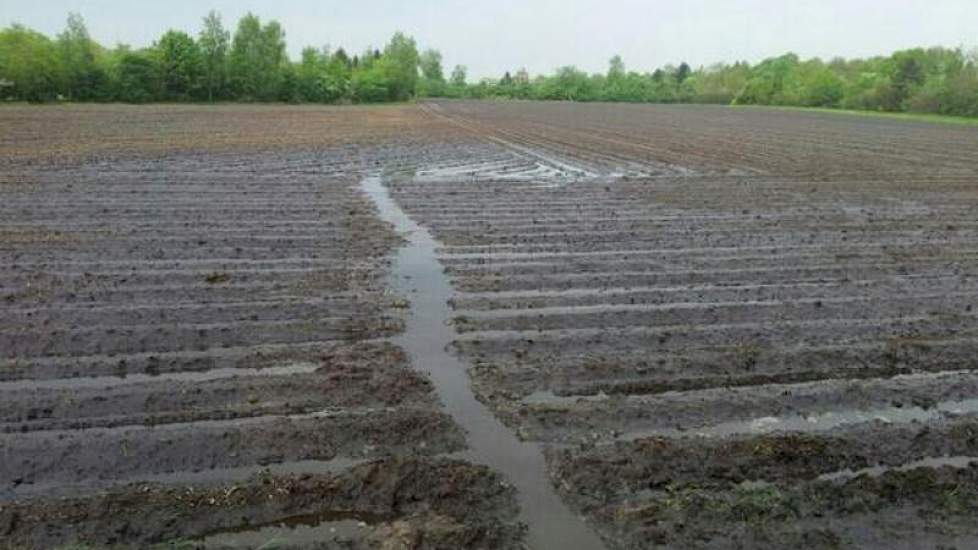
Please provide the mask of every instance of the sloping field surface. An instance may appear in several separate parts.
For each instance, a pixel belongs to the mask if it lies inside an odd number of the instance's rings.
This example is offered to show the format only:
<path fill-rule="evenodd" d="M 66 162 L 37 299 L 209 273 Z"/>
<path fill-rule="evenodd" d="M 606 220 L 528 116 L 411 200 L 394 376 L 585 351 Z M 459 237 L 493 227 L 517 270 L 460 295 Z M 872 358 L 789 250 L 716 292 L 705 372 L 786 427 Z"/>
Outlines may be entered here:
<path fill-rule="evenodd" d="M 369 155 L 358 153 L 407 129 L 422 131 L 425 119 L 405 109 L 173 108 L 84 107 L 52 110 L 5 109 L 1 114 L 14 129 L 0 195 L 0 548 L 46 548 L 68 543 L 140 548 L 178 538 L 206 547 L 256 547 L 284 536 L 298 547 L 373 547 L 388 540 L 426 538 L 429 546 L 510 547 L 520 536 L 510 490 L 487 469 L 448 456 L 466 449 L 465 434 L 439 404 L 432 385 L 390 338 L 402 332 L 404 300 L 388 288 L 389 256 L 402 242 L 358 187 Z M 53 114 L 67 117 L 67 139 L 55 130 Z"/>
<path fill-rule="evenodd" d="M 0 547 L 48 547 L 71 543 L 139 548 L 177 539 L 212 548 L 256 548 L 274 539 L 296 548 L 776 548 L 970 548 L 978 542 L 978 128 L 812 113 L 719 107 L 438 101 L 391 107 L 93 107 L 0 109 L 0 199 Z"/>
<path fill-rule="evenodd" d="M 815 114 L 713 108 L 513 103 L 443 103 L 428 107 L 434 115 L 518 153 L 526 147 L 555 171 L 551 177 L 519 178 L 474 173 L 470 178 L 404 178 L 392 183 L 394 197 L 442 243 L 440 260 L 454 281 L 455 348 L 471 361 L 475 391 L 520 437 L 552 445 L 548 457 L 559 490 L 594 522 L 612 547 L 844 547 L 911 548 L 976 544 L 976 483 L 978 362 L 978 133 L 974 129 Z"/>

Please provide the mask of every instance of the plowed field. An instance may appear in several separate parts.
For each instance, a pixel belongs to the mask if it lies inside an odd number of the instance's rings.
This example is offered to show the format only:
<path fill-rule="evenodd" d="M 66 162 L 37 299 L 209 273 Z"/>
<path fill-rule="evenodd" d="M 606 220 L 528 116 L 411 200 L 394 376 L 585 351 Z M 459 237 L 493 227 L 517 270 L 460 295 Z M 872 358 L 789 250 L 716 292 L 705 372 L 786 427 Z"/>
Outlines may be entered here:
<path fill-rule="evenodd" d="M 42 548 L 66 545 L 141 547 L 177 540 L 196 548 L 256 548 L 274 539 L 295 548 L 651 548 L 970 548 L 978 539 L 978 128 L 818 113 L 716 107 L 444 101 L 385 107 L 2 107 L 0 113 L 0 391 L 0 548 Z"/>

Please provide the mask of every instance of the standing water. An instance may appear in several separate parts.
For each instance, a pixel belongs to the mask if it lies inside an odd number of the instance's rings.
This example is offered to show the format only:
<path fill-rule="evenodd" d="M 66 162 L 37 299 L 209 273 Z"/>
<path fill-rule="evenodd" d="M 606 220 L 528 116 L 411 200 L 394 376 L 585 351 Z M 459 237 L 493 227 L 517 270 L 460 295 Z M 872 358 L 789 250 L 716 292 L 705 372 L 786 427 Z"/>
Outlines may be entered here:
<path fill-rule="evenodd" d="M 468 432 L 469 458 L 505 475 L 517 490 L 522 518 L 529 528 L 528 543 L 533 550 L 599 550 L 605 546 L 594 532 L 563 503 L 550 481 L 539 444 L 521 441 L 492 414 L 472 393 L 465 364 L 446 350 L 456 336 L 450 324 L 451 314 L 448 303 L 453 290 L 436 255 L 437 242 L 428 231 L 413 221 L 394 201 L 378 176 L 370 176 L 363 181 L 362 187 L 379 209 L 381 218 L 393 224 L 398 232 L 406 236 L 409 243 L 398 251 L 392 271 L 392 286 L 411 300 L 411 308 L 404 333 L 393 341 L 407 352 L 414 367 L 429 374 L 447 411 Z"/>

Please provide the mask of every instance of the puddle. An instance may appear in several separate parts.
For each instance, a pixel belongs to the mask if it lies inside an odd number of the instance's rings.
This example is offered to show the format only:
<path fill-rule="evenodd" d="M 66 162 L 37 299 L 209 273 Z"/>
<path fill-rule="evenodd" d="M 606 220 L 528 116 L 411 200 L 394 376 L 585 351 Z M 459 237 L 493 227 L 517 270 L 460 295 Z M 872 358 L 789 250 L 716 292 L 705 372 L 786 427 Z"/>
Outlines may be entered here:
<path fill-rule="evenodd" d="M 197 472 L 180 472 L 172 474 L 142 475 L 137 478 L 141 481 L 165 484 L 197 485 L 224 484 L 246 479 L 265 472 L 277 476 L 299 474 L 328 475 L 340 474 L 359 465 L 367 463 L 371 460 L 339 457 L 331 460 L 308 460 L 294 461 L 270 464 L 266 466 L 251 466 L 205 470 Z"/>
<path fill-rule="evenodd" d="M 292 517 L 262 525 L 249 525 L 205 536 L 200 542 L 203 548 L 208 549 L 229 548 L 272 549 L 284 544 L 293 545 L 306 545 L 320 547 L 327 543 L 339 543 L 358 540 L 368 533 L 371 525 L 383 522 L 386 519 L 360 513 L 329 512 L 324 514 L 314 514 Z"/>
<path fill-rule="evenodd" d="M 761 392 L 776 395 L 788 393 L 803 395 L 813 395 L 819 390 L 831 390 L 830 384 L 840 383 L 847 384 L 857 380 L 861 382 L 883 384 L 885 388 L 889 388 L 888 383 L 917 382 L 922 385 L 930 382 L 957 377 L 977 377 L 978 373 L 971 370 L 951 370 L 947 371 L 923 372 L 896 375 L 883 378 L 843 379 L 826 378 L 811 382 L 788 383 L 751 386 L 712 388 L 697 390 L 673 390 L 655 394 L 614 394 L 614 399 L 640 404 L 663 402 L 668 399 L 680 398 L 687 401 L 710 400 L 719 390 L 726 394 L 741 394 L 745 397 L 752 396 L 762 396 Z M 552 389 L 540 389 L 527 395 L 520 400 L 521 405 L 560 408 L 571 408 L 581 403 L 603 402 L 613 397 L 601 391 L 594 395 L 579 394 L 559 395 Z M 833 411 L 820 411 L 805 416 L 825 414 Z M 962 403 L 959 401 L 947 401 L 946 403 Z"/>
<path fill-rule="evenodd" d="M 202 371 L 188 371 L 164 373 L 158 375 L 134 374 L 123 376 L 107 376 L 34 380 L 25 379 L 0 383 L 0 392 L 34 390 L 74 390 L 88 388 L 102 389 L 144 383 L 179 382 L 204 382 L 237 377 L 260 376 L 282 376 L 313 373 L 320 368 L 320 364 L 308 362 L 292 362 L 278 367 L 256 368 L 225 368 Z"/>
<path fill-rule="evenodd" d="M 530 394 L 522 399 L 521 403 L 527 405 L 549 406 L 570 408 L 579 403 L 596 402 L 601 402 L 606 401 L 611 398 L 603 392 L 599 392 L 595 395 L 558 396 L 552 390 L 540 390 Z"/>
<path fill-rule="evenodd" d="M 804 416 L 778 417 L 764 417 L 747 420 L 726 422 L 707 427 L 688 430 L 662 429 L 628 433 L 618 439 L 627 441 L 652 437 L 714 437 L 719 438 L 740 435 L 760 435 L 781 432 L 815 433 L 828 431 L 842 426 L 873 422 L 904 424 L 917 422 L 921 423 L 938 420 L 951 416 L 978 413 L 978 399 L 942 402 L 928 409 L 918 407 L 891 407 L 863 410 L 834 411 Z"/>
<path fill-rule="evenodd" d="M 473 321 L 500 319 L 513 319 L 563 315 L 637 313 L 680 310 L 688 311 L 727 308 L 799 308 L 807 306 L 852 305 L 858 306 L 860 302 L 873 303 L 879 299 L 875 296 L 846 296 L 827 298 L 802 298 L 786 300 L 778 299 L 759 300 L 675 301 L 666 303 L 638 304 L 598 304 L 557 306 L 551 305 L 520 309 L 507 308 L 487 310 L 456 308 L 457 315 L 464 315 Z M 920 301 L 949 302 L 954 299 L 968 299 L 976 296 L 975 292 L 947 292 L 938 294 L 919 294 L 905 297 L 907 301 Z"/>
<path fill-rule="evenodd" d="M 978 457 L 959 456 L 951 457 L 931 457 L 905 464 L 897 467 L 879 466 L 857 470 L 845 470 L 821 475 L 816 480 L 823 481 L 832 481 L 845 480 L 864 475 L 877 477 L 891 471 L 902 472 L 913 470 L 919 468 L 938 468 L 943 467 L 966 468 L 973 464 L 978 463 Z"/>
<path fill-rule="evenodd" d="M 421 107 L 428 112 L 443 119 L 447 122 L 480 135 L 484 139 L 488 140 L 527 158 L 535 160 L 545 167 L 550 167 L 570 177 L 585 178 L 596 178 L 600 175 L 581 166 L 571 164 L 535 149 L 518 144 L 498 136 L 484 133 L 459 117 L 451 117 L 433 108 L 429 104 L 425 104 Z"/>
<path fill-rule="evenodd" d="M 542 179 L 555 181 L 550 187 L 561 187 L 559 182 L 564 173 L 558 169 L 532 160 L 520 162 L 520 157 L 515 156 L 511 159 L 455 166 L 439 167 L 418 171 L 415 180 L 425 182 L 438 182 L 459 183 L 481 181 L 490 181 L 494 182 L 505 181 L 519 182 L 536 181 Z"/>
<path fill-rule="evenodd" d="M 370 459 L 359 459 L 340 457 L 330 460 L 303 460 L 261 465 L 210 469 L 198 471 L 185 471 L 161 474 L 143 474 L 131 477 L 106 480 L 95 480 L 83 483 L 52 483 L 22 484 L 15 487 L 0 487 L 0 502 L 37 496 L 52 497 L 67 497 L 86 494 L 94 488 L 101 489 L 135 483 L 156 483 L 164 485 L 218 485 L 238 482 L 266 472 L 273 475 L 311 474 L 318 475 L 327 475 L 340 474 L 357 466 L 370 462 Z"/>
<path fill-rule="evenodd" d="M 361 408 L 341 407 L 331 407 L 310 412 L 292 414 L 264 413 L 251 416 L 241 416 L 226 418 L 202 419 L 170 422 L 157 424 L 125 424 L 112 426 L 73 427 L 28 432 L 36 439 L 61 440 L 68 438 L 87 437 L 118 437 L 127 436 L 140 432 L 156 432 L 161 435 L 168 432 L 178 432 L 189 429 L 233 429 L 251 425 L 266 424 L 273 425 L 277 423 L 318 419 L 360 418 L 380 413 L 393 413 L 399 410 L 395 407 L 378 406 Z M 15 437 L 24 435 L 13 431 L 10 435 Z"/>
<path fill-rule="evenodd" d="M 547 343 L 565 341 L 571 338 L 582 341 L 589 338 L 603 339 L 607 341 L 611 338 L 672 334 L 680 333 L 687 337 L 700 333 L 717 333 L 721 331 L 770 330 L 771 321 L 744 321 L 691 326 L 682 324 L 666 325 L 631 325 L 611 328 L 599 327 L 572 328 L 564 327 L 528 329 L 487 329 L 460 334 L 456 340 L 457 344 L 479 344 L 492 341 L 523 341 L 531 337 L 536 343 Z M 778 325 L 783 329 L 812 330 L 817 329 L 840 330 L 843 324 L 849 329 L 862 329 L 866 331 L 883 326 L 909 326 L 916 323 L 922 324 L 932 322 L 935 317 L 929 314 L 913 315 L 906 315 L 868 319 L 860 318 L 837 318 L 806 320 L 781 320 Z M 978 321 L 978 314 L 958 314 L 957 318 Z"/>
<path fill-rule="evenodd" d="M 529 525 L 528 544 L 535 549 L 596 550 L 603 548 L 603 543 L 584 521 L 573 513 L 558 496 L 547 472 L 544 457 L 538 444 L 522 442 L 502 424 L 475 397 L 471 390 L 467 364 L 446 351 L 456 335 L 450 323 L 452 313 L 448 302 L 454 292 L 436 255 L 439 244 L 428 231 L 409 218 L 394 201 L 378 176 L 365 178 L 362 187 L 379 209 L 381 218 L 393 224 L 398 232 L 406 236 L 408 244 L 400 249 L 394 261 L 391 285 L 410 300 L 412 307 L 408 315 L 405 332 L 392 341 L 408 352 L 414 367 L 430 375 L 445 409 L 466 432 L 473 462 L 484 464 L 504 475 L 517 489 L 522 521 Z"/>
<path fill-rule="evenodd" d="M 487 299 L 495 300 L 516 299 L 559 298 L 601 296 L 628 295 L 646 293 L 655 293 L 659 294 L 703 292 L 725 290 L 733 291 L 776 290 L 787 288 L 820 288 L 837 286 L 845 282 L 841 279 L 818 282 L 795 282 L 784 284 L 694 284 L 678 286 L 627 286 L 587 287 L 560 289 L 528 290 L 457 292 L 458 300 Z M 852 281 L 853 286 L 857 285 L 862 281 Z"/>

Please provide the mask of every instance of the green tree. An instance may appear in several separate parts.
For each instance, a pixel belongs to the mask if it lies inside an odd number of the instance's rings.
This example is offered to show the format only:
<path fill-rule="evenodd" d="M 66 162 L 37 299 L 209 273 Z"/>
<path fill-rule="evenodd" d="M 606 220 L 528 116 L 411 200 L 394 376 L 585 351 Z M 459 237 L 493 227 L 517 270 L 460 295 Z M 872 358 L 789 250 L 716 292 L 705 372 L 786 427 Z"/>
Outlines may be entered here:
<path fill-rule="evenodd" d="M 228 98 L 247 101 L 370 102 L 406 100 L 414 96 L 499 97 L 589 101 L 595 100 L 665 102 L 743 103 L 939 113 L 978 117 L 978 54 L 967 56 L 959 49 L 935 48 L 898 51 L 889 56 L 864 59 L 800 60 L 794 53 L 767 59 L 753 67 L 746 63 L 722 64 L 694 69 L 687 64 L 661 67 L 650 74 L 629 73 L 619 55 L 610 59 L 606 74 L 588 74 L 570 65 L 531 80 L 525 69 L 468 85 L 465 66 L 457 65 L 446 83 L 441 53 L 430 49 L 419 55 L 414 39 L 397 32 L 382 51 L 372 48 L 351 59 L 341 47 L 335 53 L 306 47 L 299 62 L 293 64 L 286 55 L 284 31 L 276 21 L 264 25 L 251 13 L 240 20 L 232 42 L 217 13 L 210 11 L 195 42 L 181 30 L 168 31 L 150 48 L 135 52 L 123 45 L 107 51 L 91 38 L 80 15 L 70 14 L 65 30 L 53 40 L 16 24 L 0 30 L 0 98 L 34 101 L 52 100 L 61 96 L 80 102 L 114 98 L 134 102 Z"/>
<path fill-rule="evenodd" d="M 746 63 L 736 63 L 732 65 L 718 64 L 696 71 L 691 78 L 693 91 L 692 101 L 699 103 L 730 104 L 745 86 L 750 75 L 750 66 Z"/>
<path fill-rule="evenodd" d="M 939 95 L 939 112 L 943 114 L 978 117 L 978 55 L 976 55 L 955 74 L 946 79 Z"/>
<path fill-rule="evenodd" d="M 800 105 L 811 107 L 839 107 L 845 95 L 844 82 L 833 70 L 817 58 L 803 63 L 799 67 Z"/>
<path fill-rule="evenodd" d="M 691 74 L 692 70 L 690 66 L 685 62 L 682 62 L 678 68 L 675 73 L 675 79 L 678 85 L 682 85 Z"/>
<path fill-rule="evenodd" d="M 428 96 L 442 96 L 445 92 L 446 84 L 442 64 L 442 54 L 436 50 L 430 49 L 422 53 L 419 60 L 419 64 L 422 76 L 419 89 L 419 95 Z"/>
<path fill-rule="evenodd" d="M 331 63 L 335 63 L 339 64 L 343 66 L 347 69 L 352 69 L 353 63 L 344 49 L 341 46 L 331 57 Z"/>
<path fill-rule="evenodd" d="M 420 59 L 414 39 L 407 36 L 398 31 L 386 46 L 382 57 L 376 56 L 379 62 L 382 58 L 389 92 L 389 98 L 394 101 L 401 101 L 409 99 L 415 95 L 418 81 L 418 70 Z"/>
<path fill-rule="evenodd" d="M 157 54 L 159 79 L 161 90 L 160 97 L 169 100 L 186 100 L 198 97 L 201 86 L 201 76 L 203 72 L 203 60 L 197 44 L 189 35 L 181 31 L 170 30 L 164 34 L 156 44 L 155 49 Z"/>
<path fill-rule="evenodd" d="M 891 100 L 886 106 L 888 110 L 898 111 L 906 109 L 905 103 L 918 88 L 924 84 L 926 78 L 925 67 L 925 52 L 921 49 L 895 52 L 891 58 L 890 77 L 893 93 Z"/>
<path fill-rule="evenodd" d="M 65 94 L 69 99 L 81 101 L 103 99 L 108 95 L 107 87 L 108 83 L 104 72 L 98 64 L 97 59 L 99 47 L 90 37 L 82 16 L 76 13 L 72 13 L 68 16 L 66 28 L 58 37 L 58 47 L 60 51 L 62 65 L 65 72 Z"/>
<path fill-rule="evenodd" d="M 541 80 L 536 87 L 535 94 L 538 99 L 549 99 L 579 101 L 591 101 L 599 98 L 595 84 L 587 74 L 573 66 L 566 66 L 558 69 L 554 76 Z"/>
<path fill-rule="evenodd" d="M 429 81 L 435 82 L 444 83 L 445 79 L 442 66 L 442 55 L 438 50 L 428 49 L 420 56 L 419 63 L 423 78 Z"/>
<path fill-rule="evenodd" d="M 304 101 L 313 102 L 323 102 L 323 94 L 321 88 L 322 78 L 326 73 L 326 68 L 328 61 L 328 54 L 311 47 L 302 49 L 300 61 L 296 71 L 298 96 Z"/>
<path fill-rule="evenodd" d="M 292 63 L 287 62 L 280 67 L 280 76 L 277 88 L 277 100 L 282 102 L 291 103 L 300 103 L 304 101 L 299 89 L 299 80 L 296 68 Z"/>
<path fill-rule="evenodd" d="M 144 103 L 156 100 L 159 89 L 157 67 L 148 51 L 136 53 L 130 52 L 122 55 L 116 67 L 115 84 L 115 95 L 118 100 L 131 103 Z"/>
<path fill-rule="evenodd" d="M 351 91 L 352 61 L 343 48 L 339 48 L 329 59 L 325 74 L 321 77 L 320 88 L 324 102 L 333 103 L 351 99 Z"/>
<path fill-rule="evenodd" d="M 625 64 L 620 55 L 614 55 L 609 61 L 609 67 L 607 75 L 607 78 L 609 82 L 620 80 L 626 76 L 626 69 Z"/>
<path fill-rule="evenodd" d="M 55 44 L 45 36 L 19 25 L 15 25 L 0 32 L 0 83 L 0 98 L 8 97 L 33 102 L 49 101 L 56 98 L 62 74 L 61 60 Z"/>
<path fill-rule="evenodd" d="M 736 103 L 745 104 L 774 105 L 798 105 L 800 88 L 797 72 L 799 60 L 795 54 L 787 54 L 782 56 L 765 60 L 751 71 L 751 75 L 744 88 L 735 100 Z"/>
<path fill-rule="evenodd" d="M 200 51 L 202 62 L 202 75 L 203 85 L 206 89 L 208 101 L 212 101 L 217 97 L 223 97 L 227 80 L 228 66 L 228 55 L 230 40 L 230 33 L 224 28 L 221 16 L 212 10 L 203 20 L 203 26 L 198 37 L 198 47 Z"/>
<path fill-rule="evenodd" d="M 526 68 L 520 68 L 513 77 L 513 97 L 520 99 L 526 99 L 532 96 L 532 87 L 529 73 Z"/>
<path fill-rule="evenodd" d="M 842 103 L 842 108 L 865 110 L 884 110 L 884 102 L 889 101 L 888 97 L 892 96 L 892 88 L 889 80 L 882 72 L 871 67 L 866 67 L 867 69 L 859 73 L 846 82 L 845 91 Z"/>
<path fill-rule="evenodd" d="M 625 89 L 625 85 L 627 74 L 624 62 L 620 55 L 616 55 L 609 60 L 609 68 L 605 80 L 604 87 L 604 91 L 602 99 L 610 101 L 624 101 L 630 99 L 629 95 Z"/>
<path fill-rule="evenodd" d="M 467 68 L 462 65 L 456 65 L 452 72 L 450 81 L 452 86 L 459 87 L 463 87 L 466 85 L 467 75 Z"/>
<path fill-rule="evenodd" d="M 241 19 L 233 39 L 229 64 L 230 80 L 238 98 L 248 101 L 273 101 L 279 98 L 279 86 L 283 77 L 283 68 L 287 61 L 285 52 L 286 48 L 284 32 L 279 24 L 273 21 L 263 26 L 259 18 L 249 13 Z"/>
<path fill-rule="evenodd" d="M 388 73 L 382 62 L 375 62 L 366 67 L 361 64 L 360 68 L 353 73 L 351 84 L 353 97 L 357 102 L 366 103 L 382 102 L 390 100 L 391 96 L 390 88 L 391 84 L 388 79 Z"/>

